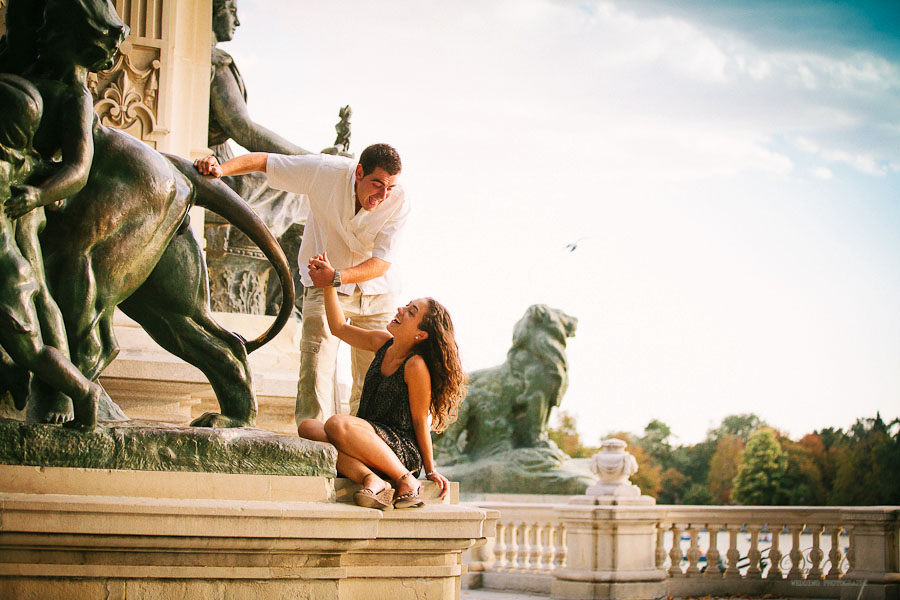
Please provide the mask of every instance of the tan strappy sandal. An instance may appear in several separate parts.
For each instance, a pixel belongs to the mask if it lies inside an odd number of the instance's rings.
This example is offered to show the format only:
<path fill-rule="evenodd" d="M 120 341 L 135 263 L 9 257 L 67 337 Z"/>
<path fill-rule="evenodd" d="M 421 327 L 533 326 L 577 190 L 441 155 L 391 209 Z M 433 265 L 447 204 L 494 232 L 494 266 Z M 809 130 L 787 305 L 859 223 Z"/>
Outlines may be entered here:
<path fill-rule="evenodd" d="M 377 493 L 365 487 L 359 491 L 355 492 L 353 496 L 355 504 L 362 507 L 378 509 L 379 510 L 388 510 L 393 508 L 394 492 L 389 482 L 384 480 L 385 488 Z"/>
<path fill-rule="evenodd" d="M 398 509 L 409 508 L 418 508 L 424 506 L 424 502 L 421 497 L 422 483 L 416 490 L 402 494 L 397 495 L 394 499 L 393 506 Z M 398 482 L 408 477 L 415 479 L 413 475 L 409 470 L 396 481 Z"/>

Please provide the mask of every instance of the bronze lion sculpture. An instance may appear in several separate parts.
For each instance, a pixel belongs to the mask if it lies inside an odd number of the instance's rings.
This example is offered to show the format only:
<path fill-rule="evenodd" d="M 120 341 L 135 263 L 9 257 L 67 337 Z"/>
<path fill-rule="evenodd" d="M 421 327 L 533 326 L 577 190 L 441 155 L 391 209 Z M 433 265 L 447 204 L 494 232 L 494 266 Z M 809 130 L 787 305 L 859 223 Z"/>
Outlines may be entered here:
<path fill-rule="evenodd" d="M 82 140 L 61 139 L 62 160 L 51 163 L 60 171 L 71 167 L 70 155 L 86 147 L 90 151 L 89 170 L 54 211 L 48 210 L 40 240 L 47 285 L 62 314 L 71 360 L 86 377 L 94 381 L 119 352 L 112 323 L 115 306 L 139 323 L 162 347 L 200 369 L 207 376 L 219 401 L 221 414 L 209 413 L 195 421 L 194 425 L 234 427 L 254 424 L 257 411 L 247 354 L 273 337 L 289 319 L 293 303 L 293 286 L 284 253 L 263 223 L 223 182 L 200 176 L 187 159 L 163 155 L 122 132 L 101 125 L 95 115 L 81 131 Z M 78 92 L 87 71 L 113 56 L 126 29 L 108 0 L 11 0 L 8 5 L 7 34 L 0 45 L 0 70 L 15 71 L 33 81 L 45 96 L 45 118 L 66 128 L 65 111 L 55 110 L 56 98 L 46 98 L 54 89 L 45 72 L 35 77 L 34 65 L 52 55 L 55 67 L 81 79 L 62 82 Z M 229 220 L 258 245 L 275 267 L 285 296 L 274 324 L 259 338 L 249 342 L 217 325 L 210 312 L 207 273 L 201 249 L 189 226 L 188 211 L 194 205 L 203 206 Z M 28 420 L 59 423 L 73 416 L 68 397 L 33 384 L 28 403 Z M 53 174 L 17 187 L 20 198 L 40 197 L 35 191 L 52 180 Z M 54 150 L 51 142 L 40 153 L 48 163 Z M 87 430 L 93 426 L 90 415 L 77 418 Z M 39 129 L 35 147 L 43 136 Z"/>
<path fill-rule="evenodd" d="M 457 420 L 437 440 L 436 446 L 446 460 L 473 460 L 507 450 L 549 445 L 547 430 L 551 410 L 560 403 L 568 384 L 566 340 L 574 335 L 578 320 L 557 309 L 539 303 L 530 307 L 514 327 L 512 345 L 503 364 L 471 373 L 469 377 L 468 395 L 461 405 Z"/>

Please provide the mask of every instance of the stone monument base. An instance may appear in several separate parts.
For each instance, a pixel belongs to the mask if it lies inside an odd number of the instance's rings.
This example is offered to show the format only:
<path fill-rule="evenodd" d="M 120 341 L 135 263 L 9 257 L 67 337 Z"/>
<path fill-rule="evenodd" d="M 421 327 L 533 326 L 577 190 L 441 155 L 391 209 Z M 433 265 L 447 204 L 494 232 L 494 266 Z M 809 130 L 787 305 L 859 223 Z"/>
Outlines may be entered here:
<path fill-rule="evenodd" d="M 587 470 L 555 448 L 521 448 L 500 452 L 472 462 L 458 462 L 450 466 L 442 467 L 441 472 L 451 480 L 465 482 L 464 494 L 540 494 L 569 495 L 582 494 L 597 479 Z"/>
<path fill-rule="evenodd" d="M 338 478 L 207 473 L 133 471 L 0 465 L 0 598 L 219 599 L 299 598 L 310 599 L 393 598 L 458 599 L 462 552 L 494 535 L 498 513 L 440 502 L 436 485 L 426 482 L 428 505 L 423 508 L 382 512 L 349 504 L 356 485 Z M 451 501 L 459 490 L 453 483 Z"/>

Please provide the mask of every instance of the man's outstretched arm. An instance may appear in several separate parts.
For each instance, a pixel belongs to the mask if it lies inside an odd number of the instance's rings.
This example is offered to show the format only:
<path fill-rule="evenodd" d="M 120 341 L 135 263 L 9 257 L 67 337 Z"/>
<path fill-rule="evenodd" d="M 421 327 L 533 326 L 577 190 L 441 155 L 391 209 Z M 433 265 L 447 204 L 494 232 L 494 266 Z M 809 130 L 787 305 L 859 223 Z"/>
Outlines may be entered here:
<path fill-rule="evenodd" d="M 266 168 L 268 157 L 268 153 L 262 152 L 254 152 L 235 157 L 227 161 L 223 164 L 219 164 L 218 159 L 213 155 L 195 160 L 194 165 L 201 174 L 216 177 L 220 177 L 234 175 L 241 175 L 253 172 L 266 172 Z"/>

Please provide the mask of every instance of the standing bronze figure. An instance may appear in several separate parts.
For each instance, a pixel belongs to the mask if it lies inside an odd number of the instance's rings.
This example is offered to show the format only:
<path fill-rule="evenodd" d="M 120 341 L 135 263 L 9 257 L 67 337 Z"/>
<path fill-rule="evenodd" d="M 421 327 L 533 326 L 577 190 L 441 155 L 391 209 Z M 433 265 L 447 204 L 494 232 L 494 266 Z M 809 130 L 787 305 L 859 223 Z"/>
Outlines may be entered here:
<path fill-rule="evenodd" d="M 51 163 L 46 148 L 40 154 L 49 169 L 39 169 L 24 183 L 37 190 L 51 189 L 57 175 L 91 147 L 88 175 L 68 187 L 58 210 L 49 212 L 40 242 L 48 287 L 63 316 L 72 363 L 92 383 L 119 352 L 111 321 L 116 306 L 139 323 L 161 346 L 199 368 L 208 377 L 220 403 L 221 414 L 206 414 L 193 424 L 208 426 L 241 426 L 254 424 L 257 408 L 246 354 L 275 336 L 290 316 L 293 300 L 293 286 L 284 254 L 264 224 L 226 184 L 201 177 L 187 160 L 161 154 L 124 133 L 101 125 L 93 114 L 88 128 L 67 120 L 76 117 L 45 99 L 43 120 L 60 129 L 62 163 Z M 236 225 L 256 243 L 274 265 L 285 292 L 280 312 L 272 326 L 259 338 L 249 342 L 217 325 L 210 314 L 206 269 L 201 250 L 189 227 L 188 210 L 195 204 L 210 209 Z M 126 29 L 108 0 L 9 0 L 6 35 L 0 66 L 19 69 L 27 80 L 43 56 L 53 56 L 57 70 L 48 70 L 43 76 L 73 72 L 80 77 L 100 62 L 111 60 Z M 33 386 L 29 399 L 29 419 L 40 421 L 60 421 L 69 418 L 68 398 L 57 393 L 37 393 Z M 86 430 L 93 426 L 91 413 L 76 406 L 75 423 Z M 48 386 L 72 396 L 55 377 Z M 7 202 L 7 211 L 19 212 L 18 203 Z M 17 46 L 17 40 L 36 40 L 36 44 Z M 0 120 L 18 118 L 4 112 Z"/>

